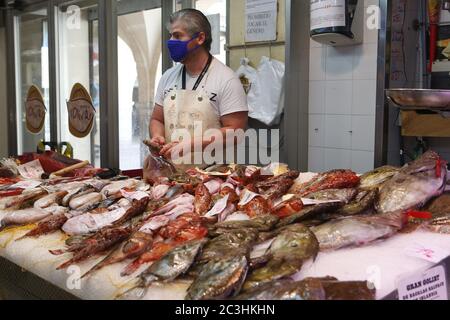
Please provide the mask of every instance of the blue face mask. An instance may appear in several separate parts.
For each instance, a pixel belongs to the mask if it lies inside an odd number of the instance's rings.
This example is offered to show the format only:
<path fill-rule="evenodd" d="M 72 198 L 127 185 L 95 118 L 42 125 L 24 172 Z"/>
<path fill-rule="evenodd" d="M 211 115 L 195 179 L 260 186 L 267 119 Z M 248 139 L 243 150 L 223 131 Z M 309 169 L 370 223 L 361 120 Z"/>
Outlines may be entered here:
<path fill-rule="evenodd" d="M 172 59 L 176 62 L 180 62 L 184 60 L 188 55 L 191 52 L 199 48 L 201 46 L 197 46 L 189 51 L 188 47 L 189 43 L 196 39 L 199 35 L 193 35 L 195 36 L 191 39 L 186 41 L 176 40 L 168 40 L 167 43 L 168 48 Z"/>

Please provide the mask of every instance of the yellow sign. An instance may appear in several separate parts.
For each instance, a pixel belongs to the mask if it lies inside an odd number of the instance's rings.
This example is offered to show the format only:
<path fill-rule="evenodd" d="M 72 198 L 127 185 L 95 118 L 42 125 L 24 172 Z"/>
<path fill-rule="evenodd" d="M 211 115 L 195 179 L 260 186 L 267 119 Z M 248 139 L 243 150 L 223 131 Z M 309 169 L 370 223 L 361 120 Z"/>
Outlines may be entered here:
<path fill-rule="evenodd" d="M 46 109 L 43 97 L 38 87 L 33 85 L 30 88 L 27 95 L 27 99 L 25 103 L 26 119 L 26 126 L 29 131 L 34 134 L 39 134 L 42 130 L 45 123 Z"/>
<path fill-rule="evenodd" d="M 77 83 L 72 89 L 70 99 L 67 103 L 69 122 L 69 129 L 72 135 L 78 138 L 83 138 L 89 135 L 92 129 L 96 112 L 90 95 L 88 92 L 81 84 Z"/>

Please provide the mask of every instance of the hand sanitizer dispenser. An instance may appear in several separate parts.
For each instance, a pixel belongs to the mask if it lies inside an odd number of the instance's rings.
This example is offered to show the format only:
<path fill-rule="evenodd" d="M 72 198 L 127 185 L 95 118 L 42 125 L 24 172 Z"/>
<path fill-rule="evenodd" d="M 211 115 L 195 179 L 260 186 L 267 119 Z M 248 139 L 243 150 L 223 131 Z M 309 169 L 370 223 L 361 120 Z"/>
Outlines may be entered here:
<path fill-rule="evenodd" d="M 311 38 L 320 43 L 335 46 L 345 46 L 359 44 L 363 42 L 364 26 L 364 0 L 311 0 Z"/>

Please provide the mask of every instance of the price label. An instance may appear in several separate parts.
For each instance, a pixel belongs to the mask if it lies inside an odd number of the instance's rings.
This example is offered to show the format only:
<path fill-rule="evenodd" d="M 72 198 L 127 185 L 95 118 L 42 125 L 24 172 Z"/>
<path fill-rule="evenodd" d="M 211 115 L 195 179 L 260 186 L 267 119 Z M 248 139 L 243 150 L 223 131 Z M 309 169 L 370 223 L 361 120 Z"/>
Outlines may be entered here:
<path fill-rule="evenodd" d="M 400 300 L 440 300 L 444 301 L 448 300 L 447 282 L 445 270 L 443 266 L 438 266 L 429 270 L 401 279 L 398 284 L 398 292 Z"/>

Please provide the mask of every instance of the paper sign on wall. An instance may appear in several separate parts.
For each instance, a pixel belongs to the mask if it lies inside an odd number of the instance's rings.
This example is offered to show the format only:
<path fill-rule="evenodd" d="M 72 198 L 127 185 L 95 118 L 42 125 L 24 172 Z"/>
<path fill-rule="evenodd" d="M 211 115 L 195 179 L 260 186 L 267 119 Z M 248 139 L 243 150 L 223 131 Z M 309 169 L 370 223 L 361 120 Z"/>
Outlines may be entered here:
<path fill-rule="evenodd" d="M 311 30 L 317 30 L 315 29 L 334 27 L 339 27 L 346 26 L 346 0 L 311 0 Z"/>
<path fill-rule="evenodd" d="M 245 14 L 246 16 L 246 32 L 245 41 L 248 42 L 273 41 L 277 40 L 277 0 L 246 0 Z"/>
<path fill-rule="evenodd" d="M 78 138 L 83 138 L 87 136 L 91 132 L 96 112 L 90 95 L 88 92 L 81 84 L 77 83 L 72 89 L 70 99 L 67 103 L 69 122 L 69 129 L 72 135 Z"/>
<path fill-rule="evenodd" d="M 211 25 L 211 33 L 213 41 L 211 45 L 211 49 L 210 53 L 213 55 L 219 55 L 221 47 L 219 46 L 221 45 L 220 40 L 220 31 L 221 33 L 220 26 L 220 14 L 215 14 L 213 15 L 208 15 L 207 17 Z"/>
<path fill-rule="evenodd" d="M 27 97 L 25 104 L 26 118 L 26 124 L 27 130 L 34 134 L 39 134 L 42 130 L 45 123 L 46 109 L 43 97 L 40 91 L 37 87 L 33 85 L 30 88 L 28 92 Z"/>
<path fill-rule="evenodd" d="M 448 300 L 448 296 L 446 276 L 445 268 L 442 266 L 438 266 L 426 271 L 400 280 L 398 286 L 399 300 Z"/>

